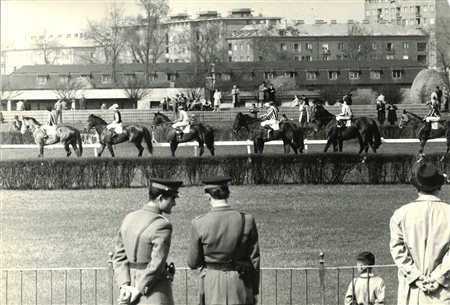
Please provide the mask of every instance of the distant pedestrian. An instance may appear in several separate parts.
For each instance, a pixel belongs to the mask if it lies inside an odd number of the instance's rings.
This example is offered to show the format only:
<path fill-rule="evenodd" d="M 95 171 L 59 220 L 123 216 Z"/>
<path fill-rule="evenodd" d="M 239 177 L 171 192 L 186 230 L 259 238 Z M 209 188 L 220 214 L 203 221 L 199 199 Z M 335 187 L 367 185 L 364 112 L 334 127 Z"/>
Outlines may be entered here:
<path fill-rule="evenodd" d="M 438 104 L 439 110 L 441 110 L 441 106 L 443 93 L 439 86 L 436 86 L 435 92 L 437 97 Z"/>
<path fill-rule="evenodd" d="M 276 106 L 276 100 L 275 102 L 276 96 L 276 91 L 272 83 L 270 83 L 267 91 L 268 91 L 269 102 L 272 101 Z"/>
<path fill-rule="evenodd" d="M 24 102 L 21 100 L 19 100 L 16 104 L 16 110 L 19 111 L 24 111 Z"/>
<path fill-rule="evenodd" d="M 64 99 L 63 98 L 61 102 L 62 110 L 68 110 L 67 102 L 65 98 Z"/>
<path fill-rule="evenodd" d="M 300 114 L 299 117 L 299 121 L 302 127 L 306 124 L 307 126 L 310 121 L 310 113 L 309 109 L 310 109 L 308 100 L 303 99 L 301 100 L 300 101 L 299 110 Z"/>
<path fill-rule="evenodd" d="M 371 266 L 375 265 L 375 256 L 370 252 L 363 252 L 358 254 L 356 258 L 357 270 L 359 274 L 356 278 L 352 279 L 351 283 L 350 283 L 345 296 L 344 305 L 351 305 L 356 304 L 360 305 L 385 304 L 385 287 L 384 280 L 380 277 L 373 274 Z"/>
<path fill-rule="evenodd" d="M 107 110 L 107 107 L 105 103 L 103 102 L 101 105 L 100 109 L 103 110 Z"/>
<path fill-rule="evenodd" d="M 298 94 L 294 95 L 294 99 L 295 100 L 291 101 L 291 106 L 294 107 L 299 107 L 300 103 L 300 101 L 298 95 L 296 95 Z"/>
<path fill-rule="evenodd" d="M 235 85 L 233 85 L 233 89 L 231 90 L 232 102 L 232 106 L 233 108 L 238 107 L 239 103 L 240 96 L 240 92 L 239 88 Z"/>
<path fill-rule="evenodd" d="M 446 86 L 443 86 L 443 97 L 444 108 L 444 112 L 449 112 L 449 105 L 450 93 Z"/>
<path fill-rule="evenodd" d="M 221 92 L 217 89 L 216 88 L 213 96 L 214 100 L 214 107 L 215 111 L 219 111 L 220 109 L 221 102 L 222 96 Z"/>
<path fill-rule="evenodd" d="M 387 106 L 387 120 L 390 124 L 391 125 L 395 125 L 395 122 L 398 120 L 396 112 L 398 108 L 393 104 L 388 103 Z"/>
<path fill-rule="evenodd" d="M 82 109 L 86 109 L 86 101 L 85 96 L 83 93 L 81 97 L 79 100 L 79 108 Z"/>
<path fill-rule="evenodd" d="M 378 123 L 379 121 L 380 125 L 383 125 L 386 118 L 386 114 L 385 112 L 386 108 L 385 107 L 385 103 L 377 99 L 376 104 L 377 115 Z"/>
<path fill-rule="evenodd" d="M 56 125 L 58 122 L 58 117 L 60 123 L 63 123 L 62 113 L 63 111 L 62 101 L 63 100 L 59 99 L 55 102 L 54 107 L 54 108 L 56 112 Z"/>
<path fill-rule="evenodd" d="M 71 103 L 71 110 L 76 110 L 76 102 L 75 98 L 72 98 Z"/>
<path fill-rule="evenodd" d="M 438 196 L 446 180 L 445 176 L 431 163 L 423 163 L 418 169 L 415 176 L 411 180 L 411 184 L 417 189 L 418 198 L 396 210 L 390 220 L 390 251 L 393 259 L 398 268 L 398 293 L 397 302 L 392 304 L 407 305 L 438 304 L 442 305 L 450 303 L 450 205 L 442 201 Z"/>
<path fill-rule="evenodd" d="M 268 102 L 268 95 L 267 91 L 268 89 L 265 82 L 262 82 L 258 89 L 258 97 L 260 105 L 260 107 L 263 107 L 264 104 Z"/>

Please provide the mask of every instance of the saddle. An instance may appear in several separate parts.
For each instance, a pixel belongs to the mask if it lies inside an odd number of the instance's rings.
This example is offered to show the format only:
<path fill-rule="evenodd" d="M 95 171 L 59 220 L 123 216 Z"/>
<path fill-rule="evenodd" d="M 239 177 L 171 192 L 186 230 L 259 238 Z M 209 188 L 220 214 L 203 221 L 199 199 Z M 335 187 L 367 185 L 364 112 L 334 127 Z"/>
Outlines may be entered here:
<path fill-rule="evenodd" d="M 190 129 L 191 125 L 186 125 L 188 126 L 183 127 L 182 132 L 185 133 L 189 133 L 190 131 Z M 180 133 L 179 130 L 180 129 L 174 128 L 177 133 Z"/>

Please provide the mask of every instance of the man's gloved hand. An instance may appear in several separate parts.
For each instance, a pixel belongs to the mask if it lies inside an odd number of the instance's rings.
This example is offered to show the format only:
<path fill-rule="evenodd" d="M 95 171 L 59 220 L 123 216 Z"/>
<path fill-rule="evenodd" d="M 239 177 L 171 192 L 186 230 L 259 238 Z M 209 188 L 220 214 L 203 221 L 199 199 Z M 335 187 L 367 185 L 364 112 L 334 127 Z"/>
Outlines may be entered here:
<path fill-rule="evenodd" d="M 131 293 L 130 303 L 134 303 L 138 301 L 141 296 L 141 292 L 135 287 L 133 286 L 129 286 L 128 289 Z"/>
<path fill-rule="evenodd" d="M 424 292 L 427 292 L 428 290 L 428 286 L 429 282 L 428 278 L 423 275 L 422 275 L 414 282 L 419 289 Z"/>
<path fill-rule="evenodd" d="M 430 277 L 428 277 L 428 293 L 432 293 L 438 289 L 439 288 L 439 284 L 434 278 Z"/>
<path fill-rule="evenodd" d="M 117 301 L 119 302 L 119 305 L 125 304 L 129 304 L 130 302 L 131 297 L 131 293 L 129 289 L 131 287 L 127 285 L 122 285 L 120 288 L 119 296 Z"/>

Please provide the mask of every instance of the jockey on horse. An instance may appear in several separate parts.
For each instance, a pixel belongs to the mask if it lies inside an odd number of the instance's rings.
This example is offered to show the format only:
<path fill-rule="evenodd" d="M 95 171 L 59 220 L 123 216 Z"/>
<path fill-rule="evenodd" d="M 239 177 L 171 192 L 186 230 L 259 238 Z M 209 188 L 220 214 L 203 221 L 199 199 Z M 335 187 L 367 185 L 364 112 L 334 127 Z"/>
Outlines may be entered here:
<path fill-rule="evenodd" d="M 279 112 L 277 108 L 274 106 L 274 102 L 270 100 L 270 102 L 264 104 L 268 109 L 267 108 L 267 113 L 260 116 L 261 121 L 262 119 L 261 126 L 263 127 L 267 129 L 268 129 L 268 136 L 270 139 L 270 135 L 274 132 L 273 131 L 278 129 L 278 127 L 274 127 L 279 124 L 278 116 Z"/>
<path fill-rule="evenodd" d="M 350 127 L 351 125 L 351 120 L 353 116 L 352 112 L 348 104 L 351 104 L 351 99 L 350 94 L 346 94 L 343 99 L 338 100 L 338 101 L 341 105 L 341 110 L 340 114 L 336 116 L 336 119 L 337 123 L 336 127 L 337 136 L 340 137 L 342 136 L 342 129 L 346 127 Z"/>
<path fill-rule="evenodd" d="M 107 126 L 107 130 L 108 128 L 111 132 L 111 137 L 114 137 L 123 132 L 123 125 L 120 111 L 118 110 L 119 106 L 118 104 L 114 104 L 108 109 L 112 109 L 115 110 L 114 114 L 114 118 L 112 122 L 108 125 Z"/>
<path fill-rule="evenodd" d="M 176 115 L 177 113 L 177 118 L 172 125 L 172 127 L 176 130 L 179 135 L 180 140 L 183 136 L 184 132 L 184 128 L 185 128 L 190 125 L 188 113 L 184 110 L 183 104 L 182 106 L 181 104 L 177 106 Z"/>
<path fill-rule="evenodd" d="M 53 112 L 52 111 L 52 107 L 50 106 L 47 107 L 48 113 L 47 119 L 46 123 L 41 126 L 41 130 L 43 133 L 44 134 L 43 139 L 45 140 L 49 138 L 49 132 L 51 136 L 54 136 L 56 132 L 56 118 Z"/>
<path fill-rule="evenodd" d="M 437 97 L 437 95 L 433 92 L 432 96 L 431 97 L 431 101 L 427 102 L 427 104 L 430 108 L 430 109 L 427 115 L 425 116 L 424 121 L 426 122 L 426 126 L 423 130 L 424 134 L 427 138 L 429 137 L 432 129 L 432 123 L 436 122 L 435 125 L 440 121 L 441 115 L 439 107 L 440 106 Z"/>

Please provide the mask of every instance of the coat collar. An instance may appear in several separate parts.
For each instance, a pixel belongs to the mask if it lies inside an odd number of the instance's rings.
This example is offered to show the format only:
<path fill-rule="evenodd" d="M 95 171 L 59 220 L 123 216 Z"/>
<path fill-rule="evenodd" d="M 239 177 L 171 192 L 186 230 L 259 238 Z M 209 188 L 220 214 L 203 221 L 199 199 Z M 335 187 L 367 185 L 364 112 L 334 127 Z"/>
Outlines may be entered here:
<path fill-rule="evenodd" d="M 370 272 L 367 276 L 367 272 L 364 272 L 360 274 L 359 277 L 362 278 L 367 278 L 367 277 L 369 274 L 369 278 L 374 277 L 374 275 L 375 274 L 371 273 Z"/>
<path fill-rule="evenodd" d="M 157 214 L 161 214 L 161 210 L 159 208 L 151 206 L 147 204 L 143 206 L 143 210 L 156 213 Z"/>
<path fill-rule="evenodd" d="M 441 199 L 434 195 L 422 193 L 423 192 L 419 192 L 419 197 L 415 200 L 418 201 L 441 201 Z"/>
<path fill-rule="evenodd" d="M 231 206 L 227 205 L 223 205 L 225 206 L 211 207 L 211 212 L 227 211 L 234 210 Z"/>

